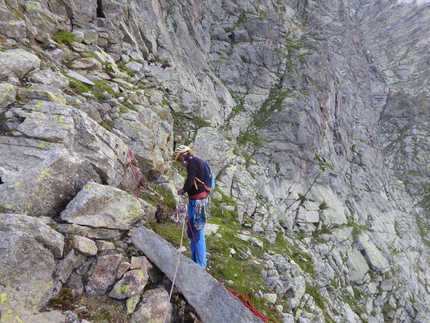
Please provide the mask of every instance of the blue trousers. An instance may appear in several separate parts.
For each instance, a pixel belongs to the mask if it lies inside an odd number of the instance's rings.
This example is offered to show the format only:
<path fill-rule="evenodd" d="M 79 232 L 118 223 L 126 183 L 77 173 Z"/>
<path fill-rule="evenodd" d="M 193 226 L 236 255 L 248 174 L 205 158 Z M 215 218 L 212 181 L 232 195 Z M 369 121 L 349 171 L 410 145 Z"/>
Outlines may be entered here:
<path fill-rule="evenodd" d="M 191 251 L 191 259 L 203 268 L 206 269 L 206 245 L 204 233 L 204 228 L 200 230 L 196 229 L 194 225 L 194 218 L 195 212 L 196 200 L 189 200 L 188 207 L 187 235 L 190 239 Z"/>

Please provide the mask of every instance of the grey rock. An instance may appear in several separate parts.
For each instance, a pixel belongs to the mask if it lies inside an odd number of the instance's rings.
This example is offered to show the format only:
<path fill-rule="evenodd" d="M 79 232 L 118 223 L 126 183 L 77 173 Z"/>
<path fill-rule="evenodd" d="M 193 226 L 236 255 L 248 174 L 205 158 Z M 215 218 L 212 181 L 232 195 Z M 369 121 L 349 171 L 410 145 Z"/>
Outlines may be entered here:
<path fill-rule="evenodd" d="M 61 213 L 62 220 L 71 223 L 97 228 L 96 227 L 126 230 L 131 228 L 131 225 L 143 217 L 143 213 L 141 209 L 140 204 L 137 199 L 122 191 L 113 187 L 99 184 L 94 182 L 89 182 L 76 196 L 67 206 L 65 210 Z"/>
<path fill-rule="evenodd" d="M 73 295 L 82 295 L 84 291 L 84 286 L 83 277 L 75 272 L 72 272 L 69 277 L 65 285 L 67 287 L 72 291 Z"/>
<path fill-rule="evenodd" d="M 115 137 L 91 121 L 85 121 L 85 116 L 77 110 L 69 109 L 58 103 L 34 103 L 26 105 L 24 110 L 16 109 L 14 114 L 25 120 L 16 126 L 17 130 L 28 136 L 41 139 L 37 140 L 27 139 L 25 145 L 9 137 L 1 137 L 1 144 L 6 153 L 13 146 L 13 152 L 5 154 L 14 158 L 15 167 L 8 166 L 9 162 L 2 162 L 9 178 L 16 185 L 14 190 L 3 193 L 5 204 L 10 198 L 11 203 L 6 204 L 13 207 L 18 200 L 18 196 L 23 193 L 27 186 L 35 186 L 52 181 L 56 187 L 65 189 L 62 194 L 54 194 L 50 195 L 41 191 L 38 196 L 32 197 L 38 201 L 26 203 L 29 207 L 37 208 L 30 213 L 44 212 L 40 215 L 50 215 L 54 207 L 58 207 L 58 200 L 54 202 L 54 196 L 62 196 L 63 202 L 70 198 L 70 194 L 87 182 L 89 178 L 98 179 L 93 166 L 76 158 L 72 158 L 72 154 L 66 150 L 56 146 L 52 141 L 69 146 L 72 142 L 71 135 L 76 133 L 73 129 L 76 125 L 83 137 L 78 136 L 74 142 L 76 149 L 89 158 L 93 159 L 95 155 L 87 149 L 91 147 L 102 154 L 106 153 L 114 155 L 119 152 L 121 160 L 125 161 L 125 146 L 120 144 Z M 121 167 L 118 161 L 112 163 L 109 159 L 102 164 L 95 162 L 101 174 L 105 173 L 107 181 L 118 181 L 120 173 L 113 172 L 112 166 Z M 43 163 L 32 163 L 38 167 L 28 167 L 36 157 L 23 157 L 28 151 L 33 151 L 32 156 L 44 155 L 51 158 L 43 158 Z M 106 150 L 101 150 L 88 143 L 95 140 L 104 147 L 111 146 Z M 53 189 L 53 185 L 44 185 L 42 191 Z M 73 164 L 82 166 L 72 172 L 71 168 Z M 20 169 L 24 170 L 26 174 L 16 171 Z M 63 171 L 69 167 L 68 173 Z M 86 177 L 85 183 L 80 182 Z M 45 206 L 39 209 L 39 204 Z M 108 179 L 112 176 L 117 178 Z M 48 208 L 48 203 L 52 203 Z M 50 127 L 46 127 L 49 123 Z"/>
<path fill-rule="evenodd" d="M 171 126 L 160 121 L 160 117 L 149 109 L 145 109 L 137 115 L 130 113 L 120 118 L 114 119 L 114 125 L 123 135 L 122 139 L 128 144 L 133 151 L 138 164 L 139 169 L 144 173 L 147 173 L 151 169 L 157 172 L 162 173 L 164 170 L 164 156 L 166 152 L 159 149 L 157 145 L 162 146 L 171 140 L 172 132 Z"/>
<path fill-rule="evenodd" d="M 102 67 L 101 63 L 97 60 L 93 58 L 81 58 L 73 61 L 71 68 L 78 70 L 100 70 L 103 68 Z"/>
<path fill-rule="evenodd" d="M 102 123 L 102 119 L 100 114 L 97 108 L 98 108 L 98 106 L 94 104 L 87 104 L 83 103 L 79 108 L 86 113 L 87 113 L 87 115 L 97 123 L 99 124 Z"/>
<path fill-rule="evenodd" d="M 88 49 L 86 45 L 75 41 L 70 45 L 72 50 L 77 53 L 83 53 Z"/>
<path fill-rule="evenodd" d="M 116 277 L 116 279 L 121 279 L 125 272 L 126 272 L 130 269 L 131 265 L 129 262 L 124 262 L 120 263 Z"/>
<path fill-rule="evenodd" d="M 8 7 L 3 4 L 0 8 L 0 33 L 8 38 L 12 38 L 16 40 L 22 39 L 22 38 L 26 37 L 26 24 L 24 19 L 20 19 L 9 10 L 8 11 Z"/>
<path fill-rule="evenodd" d="M 97 254 L 98 250 L 96 243 L 92 240 L 85 237 L 80 236 L 76 235 L 74 235 L 69 237 L 72 241 L 72 247 L 77 251 L 82 254 L 86 256 L 93 256 Z"/>
<path fill-rule="evenodd" d="M 159 268 L 172 280 L 175 278 L 176 285 L 190 304 L 194 307 L 196 311 L 204 322 L 220 322 L 224 321 L 245 322 L 257 322 L 259 321 L 239 300 L 235 298 L 218 282 L 195 263 L 181 255 L 180 258 L 181 265 L 177 274 L 174 278 L 175 263 L 177 258 L 177 250 L 154 233 L 143 227 L 139 227 L 132 235 L 133 243 Z M 211 307 L 205 306 L 207 299 L 211 299 Z M 230 304 L 229 308 L 221 304 Z"/>
<path fill-rule="evenodd" d="M 131 259 L 131 263 L 130 265 L 131 269 L 141 269 L 146 270 L 148 267 L 148 269 L 152 267 L 147 258 L 143 256 L 139 257 L 132 257 Z"/>
<path fill-rule="evenodd" d="M 16 77 L 20 79 L 25 75 L 32 70 L 40 67 L 41 60 L 35 55 L 27 51 L 18 49 L 13 49 L 9 50 L 0 52 L 0 79 L 6 80 L 9 77 Z"/>
<path fill-rule="evenodd" d="M 65 323 L 80 323 L 80 321 L 77 314 L 69 310 L 70 311 L 66 311 L 63 313 L 66 317 Z"/>
<path fill-rule="evenodd" d="M 126 306 L 127 304 L 127 313 L 129 313 L 130 314 L 135 312 L 136 308 L 139 303 L 141 299 L 141 295 L 134 295 L 127 299 Z"/>
<path fill-rule="evenodd" d="M 92 295 L 101 295 L 105 294 L 108 288 L 114 284 L 118 267 L 120 263 L 123 258 L 123 254 L 116 252 L 111 252 L 104 254 L 98 255 L 96 259 L 91 268 L 91 273 L 88 282 L 85 286 L 85 290 L 87 294 Z"/>
<path fill-rule="evenodd" d="M 223 207 L 223 212 L 238 212 L 239 223 L 260 233 L 265 252 L 279 239 L 311 257 L 314 274 L 311 278 L 288 256 L 282 261 L 271 253 L 266 268 L 277 272 L 269 282 L 274 292 L 281 292 L 296 277 L 304 276 L 307 281 L 331 290 L 324 294 L 330 304 L 323 312 L 334 321 L 358 321 L 354 306 L 347 306 L 339 295 L 351 291 L 350 282 L 364 283 L 357 288 L 369 297 L 365 302 L 357 301 L 363 318 L 373 323 L 385 321 L 381 308 L 391 308 L 389 320 L 426 322 L 430 301 L 427 284 L 428 252 L 422 228 L 428 216 L 426 201 L 429 174 L 428 107 L 429 6 L 423 1 L 397 3 L 362 0 L 314 2 L 225 1 L 197 2 L 191 7 L 186 4 L 142 1 L 92 1 L 29 1 L 0 1 L 1 70 L 0 105 L 0 174 L 5 184 L 0 185 L 0 209 L 4 212 L 56 218 L 89 180 L 134 192 L 137 183 L 127 164 L 127 144 L 136 152 L 140 172 L 151 177 L 154 172 L 165 175 L 173 188 L 184 181 L 170 162 L 173 142 L 186 141 L 216 169 L 218 187 L 222 193 L 236 200 L 238 206 Z M 94 52 L 94 60 L 75 67 L 91 68 L 75 78 L 85 83 L 91 92 L 97 80 L 105 82 L 120 96 L 116 109 L 101 110 L 93 93 L 76 95 L 57 72 L 86 56 L 86 51 Z M 116 241 L 119 248 L 127 249 L 127 243 L 120 241 L 125 229 L 85 228 L 74 225 L 49 223 L 63 233 L 70 232 L 90 238 Z M 297 322 L 322 322 L 321 311 L 309 294 L 295 300 Z M 75 33 L 75 42 L 70 45 L 52 40 L 59 29 Z M 143 70 L 136 64 L 129 65 L 138 72 L 132 79 L 115 62 L 121 58 L 125 62 L 142 62 Z M 155 208 L 141 206 L 146 213 L 142 220 L 155 220 Z M 171 111 L 184 117 L 173 126 Z M 385 275 L 391 271 L 398 273 L 388 284 Z M 298 194 L 306 195 L 306 203 L 297 201 Z M 124 106 L 135 105 L 129 113 L 124 113 Z M 87 262 L 76 270 L 86 273 Z M 195 120 L 206 121 L 202 128 Z M 212 197 L 222 201 L 221 193 Z M 56 291 L 61 281 L 53 283 Z"/>
<path fill-rule="evenodd" d="M 72 31 L 73 36 L 74 34 L 74 40 L 79 43 L 83 41 L 84 37 L 84 33 L 83 32 L 78 30 L 74 30 L 75 31 Z"/>
<path fill-rule="evenodd" d="M 78 225 L 74 224 L 56 223 L 53 224 L 57 231 L 66 234 L 72 234 L 84 236 L 91 239 L 95 239 L 100 240 L 100 239 L 114 241 L 118 241 L 122 235 L 122 231 L 102 228 L 92 228 Z"/>
<path fill-rule="evenodd" d="M 83 264 L 83 259 L 76 255 L 74 251 L 72 249 L 65 257 L 59 261 L 56 267 L 55 272 L 55 278 L 62 282 L 64 285 L 69 278 L 69 277 L 74 269 L 78 267 Z"/>
<path fill-rule="evenodd" d="M 5 83 L 1 83 L 0 86 L 0 112 L 5 110 L 8 106 L 16 102 L 16 97 L 17 89 L 14 85 Z"/>
<path fill-rule="evenodd" d="M 95 85 L 93 81 L 92 81 L 80 74 L 74 71 L 68 71 L 67 74 L 69 77 L 77 80 L 85 84 L 87 84 L 93 86 Z"/>
<path fill-rule="evenodd" d="M 84 35 L 83 43 L 88 45 L 92 44 L 93 45 L 98 45 L 98 34 L 96 30 L 90 29 L 84 29 L 80 31 L 82 31 Z"/>
<path fill-rule="evenodd" d="M 50 312 L 45 312 L 39 313 L 35 315 L 31 315 L 28 319 L 31 319 L 31 322 L 36 323 L 44 323 L 48 322 L 53 323 L 64 323 L 66 320 L 66 316 L 62 313 L 58 311 L 48 311 Z"/>
<path fill-rule="evenodd" d="M 144 67 L 143 65 L 137 62 L 133 61 L 126 64 L 126 66 L 127 68 L 136 73 L 141 72 L 143 71 Z"/>
<path fill-rule="evenodd" d="M 383 273 L 389 269 L 389 262 L 377 247 L 373 243 L 368 235 L 364 233 L 359 235 L 357 241 L 357 245 L 358 249 L 364 253 L 366 259 L 369 264 L 375 271 Z"/>
<path fill-rule="evenodd" d="M 30 82 L 35 83 L 40 83 L 49 86 L 54 86 L 58 89 L 64 90 L 69 84 L 69 79 L 61 73 L 57 71 L 53 71 L 50 69 L 38 69 L 29 73 L 27 77 Z"/>
<path fill-rule="evenodd" d="M 133 314 L 130 321 L 132 323 L 138 323 L 146 321 L 146 320 L 154 322 L 169 322 L 172 317 L 172 312 L 173 308 L 171 303 L 168 300 L 169 293 L 163 288 L 156 288 L 147 291 L 142 295 L 143 300 L 139 305 L 137 309 Z"/>
<path fill-rule="evenodd" d="M 25 229 L 24 233 L 31 235 L 37 242 L 41 244 L 46 248 L 51 251 L 56 258 L 60 258 L 63 256 L 64 244 L 64 237 L 59 233 L 55 231 L 36 218 L 15 214 L 10 214 L 0 213 L 1 220 L 0 224 L 3 232 L 6 232 L 15 230 L 18 232 Z"/>
<path fill-rule="evenodd" d="M 24 318 L 46 305 L 54 292 L 54 283 L 53 276 L 55 268 L 55 257 L 61 257 L 63 253 L 64 241 L 63 236 L 35 218 L 16 214 L 0 214 L 0 243 L 2 247 L 0 251 L 0 279 L 2 283 L 0 287 L 0 292 L 2 296 L 2 313 Z"/>
<path fill-rule="evenodd" d="M 143 291 L 149 278 L 148 274 L 145 270 L 139 269 L 141 270 L 131 270 L 125 273 L 121 279 L 114 286 L 109 294 L 110 297 L 118 299 L 123 299 L 131 297 L 136 295 L 140 295 Z"/>
<path fill-rule="evenodd" d="M 354 249 L 349 253 L 348 262 L 348 269 L 349 271 L 348 275 L 351 281 L 364 282 L 365 276 L 367 272 L 368 272 L 370 268 L 365 259 L 361 253 L 361 252 L 356 249 Z"/>
<path fill-rule="evenodd" d="M 99 251 L 110 250 L 115 249 L 115 245 L 113 243 L 101 240 L 96 240 L 96 246 Z"/>
<path fill-rule="evenodd" d="M 67 102 L 63 96 L 63 92 L 55 87 L 49 86 L 42 84 L 34 84 L 25 88 L 21 88 L 17 91 L 20 98 L 26 101 L 34 100 L 51 101 L 56 102 L 61 104 L 65 104 Z"/>

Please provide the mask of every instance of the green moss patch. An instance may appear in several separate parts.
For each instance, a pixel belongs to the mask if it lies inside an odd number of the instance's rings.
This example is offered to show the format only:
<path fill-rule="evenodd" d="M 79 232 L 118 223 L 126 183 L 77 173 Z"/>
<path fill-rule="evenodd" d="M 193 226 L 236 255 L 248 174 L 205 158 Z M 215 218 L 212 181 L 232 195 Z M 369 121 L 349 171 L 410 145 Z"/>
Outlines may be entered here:
<path fill-rule="evenodd" d="M 71 44 L 74 42 L 74 38 L 75 36 L 71 33 L 65 30 L 62 30 L 52 35 L 52 37 L 57 43 L 70 45 Z"/>
<path fill-rule="evenodd" d="M 77 295 L 73 295 L 73 292 L 68 288 L 62 288 L 60 292 L 56 297 L 52 298 L 48 304 L 48 307 L 54 309 L 59 310 L 64 312 L 68 310 L 73 311 L 80 307 L 85 307 L 87 311 L 76 313 L 80 319 L 85 319 L 95 323 L 104 323 L 108 322 L 113 323 L 119 323 L 128 322 L 130 318 L 126 308 L 125 303 L 108 297 L 109 296 L 101 296 L 93 297 Z"/>

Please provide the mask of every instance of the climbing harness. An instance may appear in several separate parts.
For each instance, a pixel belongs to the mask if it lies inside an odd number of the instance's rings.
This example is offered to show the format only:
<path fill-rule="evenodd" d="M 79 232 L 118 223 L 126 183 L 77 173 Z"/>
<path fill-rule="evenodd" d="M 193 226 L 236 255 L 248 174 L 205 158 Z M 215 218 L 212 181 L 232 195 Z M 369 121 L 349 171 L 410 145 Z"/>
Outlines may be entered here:
<path fill-rule="evenodd" d="M 203 198 L 196 201 L 195 210 L 194 220 L 193 220 L 195 228 L 198 230 L 204 229 L 206 221 L 209 216 L 210 204 L 210 197 L 205 197 L 207 198 Z"/>

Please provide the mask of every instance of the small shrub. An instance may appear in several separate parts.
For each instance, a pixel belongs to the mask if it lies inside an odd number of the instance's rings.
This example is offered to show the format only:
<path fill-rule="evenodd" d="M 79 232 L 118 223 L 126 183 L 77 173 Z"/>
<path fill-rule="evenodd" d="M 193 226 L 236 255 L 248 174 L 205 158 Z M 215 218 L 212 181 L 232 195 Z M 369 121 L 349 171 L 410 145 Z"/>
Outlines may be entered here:
<path fill-rule="evenodd" d="M 96 97 L 97 101 L 102 101 L 113 97 L 117 97 L 118 95 L 107 82 L 103 81 L 97 81 L 93 83 L 95 84 L 94 85 L 90 91 L 90 92 Z"/>
<path fill-rule="evenodd" d="M 112 131 L 113 127 L 113 121 L 111 120 L 103 120 L 103 121 L 101 125 L 103 127 L 107 130 L 110 131 Z"/>
<path fill-rule="evenodd" d="M 287 252 L 288 256 L 292 258 L 299 265 L 302 270 L 308 273 L 312 276 L 314 275 L 314 270 L 312 262 L 312 258 L 307 254 L 297 249 L 293 246 L 289 246 L 287 250 Z"/>
<path fill-rule="evenodd" d="M 52 36 L 52 37 L 57 43 L 70 45 L 71 44 L 74 42 L 74 38 L 75 36 L 71 33 L 65 30 L 61 30 L 59 31 L 53 35 Z"/>
<path fill-rule="evenodd" d="M 120 70 L 121 71 L 125 73 L 131 77 L 134 77 L 135 75 L 135 73 L 128 68 L 126 66 L 127 63 L 125 62 L 120 62 L 116 64 L 118 65 L 117 66 Z"/>
<path fill-rule="evenodd" d="M 76 93 L 80 95 L 80 94 L 84 93 L 89 92 L 89 88 L 83 83 L 77 80 L 73 79 L 72 79 L 69 84 L 69 85 Z"/>
<path fill-rule="evenodd" d="M 327 168 L 331 170 L 334 170 L 334 168 L 333 164 L 330 163 L 325 160 L 322 156 L 316 155 L 314 158 L 314 160 L 315 164 L 319 166 L 322 171 L 325 171 L 326 169 Z"/>
<path fill-rule="evenodd" d="M 56 309 L 60 309 L 65 311 L 68 310 L 73 310 L 73 304 L 75 304 L 79 302 L 80 298 L 79 296 L 74 296 L 72 290 L 64 287 L 60 291 L 58 295 L 53 298 L 49 301 L 49 306 L 54 308 Z"/>
<path fill-rule="evenodd" d="M 325 304 L 320 292 L 320 291 L 317 287 L 310 285 L 307 281 L 306 284 L 306 292 L 311 296 L 312 296 L 317 306 L 323 309 L 325 308 Z"/>
<path fill-rule="evenodd" d="M 325 201 L 324 201 L 319 205 L 319 209 L 322 210 L 328 209 L 329 207 Z"/>

